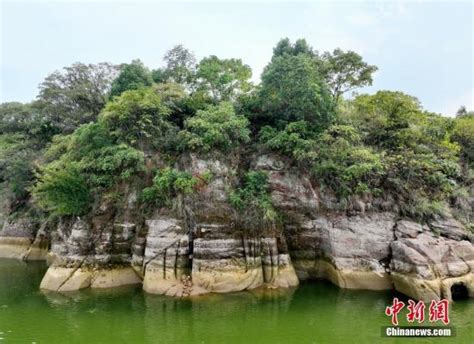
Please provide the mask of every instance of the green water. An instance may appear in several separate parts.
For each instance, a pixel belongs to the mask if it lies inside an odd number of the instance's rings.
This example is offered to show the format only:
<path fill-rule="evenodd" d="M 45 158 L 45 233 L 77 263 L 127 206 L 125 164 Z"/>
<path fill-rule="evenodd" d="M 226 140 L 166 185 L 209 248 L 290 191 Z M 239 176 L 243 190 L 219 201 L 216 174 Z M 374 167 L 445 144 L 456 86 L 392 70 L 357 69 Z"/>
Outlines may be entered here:
<path fill-rule="evenodd" d="M 393 295 L 389 292 L 351 291 L 339 289 L 328 283 L 320 282 L 306 283 L 291 291 L 259 291 L 207 296 L 191 300 L 181 300 L 167 297 L 145 294 L 139 287 L 94 291 L 89 290 L 63 295 L 54 293 L 44 294 L 37 289 L 46 267 L 43 263 L 26 263 L 9 260 L 0 260 L 0 343 L 207 343 L 382 343 L 386 342 L 461 343 L 473 343 L 474 301 L 455 302 L 450 311 L 451 321 L 457 332 L 455 338 L 407 339 L 385 338 L 381 336 L 381 327 L 390 325 L 389 319 L 384 314 L 385 307 L 391 302 Z"/>

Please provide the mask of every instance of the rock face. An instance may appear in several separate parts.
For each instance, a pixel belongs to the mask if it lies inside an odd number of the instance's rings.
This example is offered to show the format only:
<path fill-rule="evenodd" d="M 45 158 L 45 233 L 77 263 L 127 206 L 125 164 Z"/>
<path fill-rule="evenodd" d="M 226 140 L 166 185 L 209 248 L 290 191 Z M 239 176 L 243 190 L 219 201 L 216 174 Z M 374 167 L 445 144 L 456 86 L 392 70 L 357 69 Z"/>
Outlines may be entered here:
<path fill-rule="evenodd" d="M 48 254 L 49 242 L 47 235 L 44 228 L 37 228 L 37 224 L 34 223 L 26 218 L 21 218 L 15 222 L 9 221 L 5 222 L 1 231 L 0 232 L 0 258 L 9 258 L 27 260 L 44 260 Z"/>
<path fill-rule="evenodd" d="M 171 296 L 180 296 L 187 292 L 185 288 L 188 276 L 190 275 L 189 250 L 189 243 L 188 236 L 182 224 L 176 218 L 162 218 L 154 220 L 147 220 L 148 233 L 143 264 L 141 268 L 144 270 L 144 277 L 143 286 L 144 290 L 150 293 L 170 295 Z"/>
<path fill-rule="evenodd" d="M 395 231 L 398 240 L 391 242 L 392 258 L 390 265 L 392 279 L 397 290 L 414 298 L 427 301 L 442 298 L 452 299 L 452 286 L 465 286 L 470 297 L 474 297 L 474 251 L 472 243 L 466 240 L 454 240 L 453 237 L 461 239 L 460 232 L 460 225 L 451 219 L 450 224 L 455 228 L 453 232 L 449 232 L 452 227 L 442 227 L 447 237 L 435 237 L 432 232 L 423 228 L 418 224 L 402 221 L 398 225 Z M 440 228 L 440 224 L 435 224 L 436 228 Z"/>
<path fill-rule="evenodd" d="M 389 213 L 377 213 L 351 217 L 338 215 L 327 217 L 320 217 L 308 222 L 304 228 L 293 226 L 288 229 L 288 235 L 290 239 L 290 248 L 295 266 L 301 279 L 314 278 L 324 278 L 343 288 L 366 289 L 391 289 L 391 282 L 388 269 L 386 265 L 390 258 L 390 242 L 394 240 L 394 235 L 392 229 L 395 225 L 394 216 Z"/>
<path fill-rule="evenodd" d="M 41 289 L 56 291 L 68 291 L 81 289 L 89 287 L 94 288 L 107 288 L 131 284 L 140 284 L 142 281 L 140 275 L 131 267 L 133 245 L 136 234 L 136 223 L 129 221 L 134 217 L 132 213 L 135 206 L 135 195 L 133 191 L 128 193 L 122 209 L 118 212 L 105 201 L 87 220 L 79 218 L 68 219 L 60 222 L 51 237 L 52 241 L 51 248 L 48 259 L 51 263 L 49 268 L 40 285 Z"/>
<path fill-rule="evenodd" d="M 353 200 L 350 212 L 341 210 L 335 197 L 312 183 L 308 175 L 290 165 L 288 161 L 272 154 L 258 154 L 246 159 L 245 169 L 265 171 L 268 176 L 270 197 L 282 220 L 281 226 L 270 229 L 247 228 L 236 220 L 237 213 L 228 202 L 230 191 L 236 186 L 243 159 L 237 156 L 202 157 L 191 154 L 182 157 L 174 167 L 197 176 L 209 173 L 213 176 L 208 183 L 199 186 L 195 194 L 176 196 L 171 206 L 140 212 L 133 188 L 126 189 L 124 201 L 117 206 L 104 201 L 87 217 L 62 220 L 51 233 L 51 248 L 48 257 L 51 264 L 41 284 L 42 289 L 57 291 L 111 287 L 120 285 L 142 283 L 145 292 L 182 297 L 212 292 L 223 293 L 261 287 L 274 288 L 286 288 L 298 285 L 300 280 L 324 278 L 343 288 L 382 290 L 393 288 L 413 298 L 426 300 L 445 298 L 451 299 L 464 290 L 468 296 L 474 296 L 474 251 L 473 238 L 460 223 L 453 219 L 445 219 L 422 225 L 407 219 L 400 219 L 391 211 L 378 211 L 371 200 Z M 6 224 L 0 238 L 0 256 L 44 258 L 46 232 L 31 229 L 25 224 Z"/>

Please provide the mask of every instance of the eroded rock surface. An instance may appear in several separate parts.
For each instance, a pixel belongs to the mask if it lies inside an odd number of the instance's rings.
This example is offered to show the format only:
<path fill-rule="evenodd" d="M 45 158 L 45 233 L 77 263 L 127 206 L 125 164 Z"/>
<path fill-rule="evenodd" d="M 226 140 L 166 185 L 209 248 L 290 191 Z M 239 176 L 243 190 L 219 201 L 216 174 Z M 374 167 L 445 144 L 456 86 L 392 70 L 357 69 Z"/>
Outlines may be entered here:
<path fill-rule="evenodd" d="M 306 223 L 304 227 L 292 226 L 288 228 L 288 233 L 290 248 L 295 266 L 301 279 L 314 278 L 325 278 L 330 280 L 335 284 L 344 288 L 367 289 L 391 289 L 391 282 L 387 265 L 390 259 L 390 243 L 395 239 L 392 229 L 395 225 L 394 216 L 389 213 L 376 213 L 350 217 L 339 215 L 327 217 L 323 216 Z"/>
<path fill-rule="evenodd" d="M 174 166 L 198 177 L 208 172 L 212 177 L 209 182 L 200 184 L 194 194 L 177 196 L 170 206 L 143 211 L 139 209 L 136 192 L 130 187 L 122 204 L 113 206 L 105 201 L 86 217 L 62 219 L 50 234 L 51 248 L 48 257 L 51 264 L 41 284 L 41 288 L 56 291 L 76 290 L 89 287 L 100 288 L 142 283 L 146 292 L 181 297 L 211 292 L 220 293 L 259 288 L 284 288 L 296 286 L 300 280 L 324 278 L 343 288 L 370 289 L 378 290 L 394 288 L 412 298 L 426 300 L 452 297 L 452 288 L 465 288 L 470 296 L 474 296 L 474 255 L 473 236 L 458 222 L 452 218 L 442 219 L 423 225 L 407 219 L 399 219 L 390 207 L 389 200 L 351 200 L 350 211 L 342 211 L 334 196 L 312 184 L 309 175 L 291 166 L 289 162 L 273 154 L 258 154 L 246 159 L 251 164 L 243 168 L 265 171 L 268 176 L 270 197 L 282 220 L 280 227 L 270 228 L 245 227 L 236 219 L 237 213 L 229 204 L 229 194 L 237 184 L 242 162 L 238 155 L 211 157 L 186 154 Z M 47 231 L 29 227 L 27 223 L 6 223 L 0 235 L 0 256 L 34 259 L 44 258 L 49 239 Z"/>
<path fill-rule="evenodd" d="M 39 225 L 31 221 L 28 218 L 22 217 L 14 221 L 6 221 L 0 233 L 0 258 L 9 258 L 25 260 L 44 260 L 48 254 L 49 244 L 48 236 L 43 227 L 38 229 Z"/>
<path fill-rule="evenodd" d="M 470 241 L 464 240 L 454 240 L 463 238 L 467 233 L 461 234 L 459 224 L 456 228 L 455 237 L 448 232 L 448 238 L 441 236 L 436 236 L 428 229 L 423 230 L 421 226 L 415 223 L 404 223 L 397 225 L 396 233 L 399 238 L 391 243 L 392 259 L 390 264 L 391 276 L 397 290 L 414 298 L 428 301 L 434 299 L 446 298 L 452 299 L 451 287 L 456 284 L 465 286 L 470 296 L 474 298 L 474 247 Z M 452 219 L 451 224 L 456 223 Z"/>

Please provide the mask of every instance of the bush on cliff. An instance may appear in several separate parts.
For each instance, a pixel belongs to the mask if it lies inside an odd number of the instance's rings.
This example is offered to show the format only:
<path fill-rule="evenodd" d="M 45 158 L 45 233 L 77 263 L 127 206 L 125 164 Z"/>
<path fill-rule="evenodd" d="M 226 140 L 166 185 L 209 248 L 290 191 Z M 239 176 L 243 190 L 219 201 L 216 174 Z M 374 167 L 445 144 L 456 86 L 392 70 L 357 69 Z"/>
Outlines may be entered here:
<path fill-rule="evenodd" d="M 239 216 L 241 224 L 245 229 L 258 228 L 264 228 L 269 225 L 273 225 L 278 220 L 278 214 L 274 208 L 268 191 L 269 187 L 268 182 L 268 177 L 266 173 L 259 171 L 249 171 L 244 175 L 241 186 L 230 193 L 229 200 L 231 204 L 242 216 Z"/>
<path fill-rule="evenodd" d="M 199 110 L 195 116 L 188 119 L 185 123 L 185 130 L 180 132 L 180 137 L 183 150 L 187 149 L 194 151 L 208 152 L 214 149 L 225 151 L 237 147 L 250 141 L 250 131 L 248 127 L 249 124 L 247 118 L 236 114 L 231 103 L 225 102 L 215 106 L 211 106 L 204 110 Z"/>
<path fill-rule="evenodd" d="M 454 141 L 458 143 L 461 147 L 461 151 L 462 157 L 465 162 L 467 166 L 471 166 L 474 161 L 474 112 L 463 114 L 458 115 L 454 122 L 453 134 L 452 135 Z"/>
<path fill-rule="evenodd" d="M 137 175 L 144 170 L 144 156 L 142 152 L 123 143 L 119 143 L 101 123 L 90 123 L 80 127 L 72 134 L 57 141 L 50 147 L 48 156 L 56 158 L 40 168 L 40 175 L 37 183 L 32 190 L 35 198 L 40 206 L 58 215 L 73 215 L 85 213 L 92 200 L 91 195 L 97 195 L 121 181 Z"/>
<path fill-rule="evenodd" d="M 259 137 L 260 142 L 267 148 L 291 157 L 298 161 L 313 161 L 316 157 L 316 139 L 317 135 L 312 131 L 308 122 L 304 121 L 299 121 L 288 123 L 282 131 L 270 126 L 265 126 L 260 130 Z"/>
<path fill-rule="evenodd" d="M 53 215 L 61 216 L 68 215 L 82 215 L 88 210 L 90 205 L 93 200 L 88 183 L 77 163 L 69 163 L 65 166 L 57 163 L 52 163 L 44 168 L 41 175 L 38 179 L 37 183 L 33 189 L 33 194 L 39 206 Z"/>
<path fill-rule="evenodd" d="M 201 185 L 209 183 L 211 177 L 210 173 L 206 173 L 200 176 L 194 176 L 187 172 L 177 170 L 167 167 L 163 169 L 158 170 L 153 180 L 152 186 L 144 188 L 142 192 L 142 199 L 148 203 L 154 203 L 160 206 L 166 205 L 170 205 L 171 200 L 179 194 L 189 195 L 196 191 Z"/>
<path fill-rule="evenodd" d="M 152 143 L 159 144 L 160 140 L 171 126 L 170 122 L 167 120 L 170 114 L 170 108 L 164 104 L 161 96 L 152 88 L 143 88 L 138 90 L 125 91 L 120 97 L 116 97 L 113 101 L 108 103 L 99 117 L 99 122 L 103 124 L 117 141 L 136 146 L 145 146 Z"/>
<path fill-rule="evenodd" d="M 29 196 L 28 189 L 34 182 L 34 175 L 32 163 L 35 158 L 35 151 L 31 146 L 25 136 L 19 133 L 14 134 L 6 134 L 0 135 L 0 182 L 11 204 L 10 208 L 13 210 L 22 205 Z"/>
<path fill-rule="evenodd" d="M 338 196 L 342 198 L 357 194 L 373 193 L 379 193 L 380 182 L 385 171 L 382 161 L 382 156 L 369 147 L 363 145 L 360 135 L 354 127 L 346 125 L 333 125 L 324 132 L 317 140 L 316 158 L 313 165 L 313 173 L 316 179 L 323 185 L 335 191 Z"/>

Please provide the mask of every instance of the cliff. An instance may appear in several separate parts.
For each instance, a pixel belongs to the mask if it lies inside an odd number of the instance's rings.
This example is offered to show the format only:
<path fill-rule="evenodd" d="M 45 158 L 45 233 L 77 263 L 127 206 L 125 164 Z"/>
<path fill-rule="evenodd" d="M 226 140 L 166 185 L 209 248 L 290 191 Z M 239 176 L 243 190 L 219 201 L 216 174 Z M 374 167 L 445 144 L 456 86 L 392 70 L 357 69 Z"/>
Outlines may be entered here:
<path fill-rule="evenodd" d="M 186 296 L 212 292 L 223 293 L 260 287 L 277 288 L 295 287 L 303 279 L 326 279 L 342 288 L 383 290 L 393 288 L 415 299 L 427 300 L 445 298 L 452 299 L 452 291 L 474 297 L 474 240 L 472 234 L 453 218 L 439 218 L 422 224 L 398 215 L 390 199 L 378 198 L 354 199 L 343 207 L 331 192 L 310 181 L 309 175 L 275 153 L 249 152 L 244 156 L 237 154 L 226 155 L 183 154 L 173 167 L 197 176 L 210 172 L 212 178 L 191 194 L 178 194 L 169 206 L 144 206 L 138 201 L 138 189 L 131 183 L 122 185 L 125 197 L 114 203 L 104 197 L 87 215 L 79 217 L 62 217 L 54 223 L 34 223 L 26 217 L 6 221 L 0 234 L 0 256 L 30 260 L 47 258 L 50 266 L 41 284 L 40 289 L 61 292 L 86 288 L 101 288 L 142 283 L 145 292 L 175 296 Z M 249 169 L 265 172 L 268 177 L 269 192 L 272 203 L 279 215 L 279 220 L 269 227 L 257 218 L 235 210 L 229 203 L 229 195 L 238 182 L 238 175 Z"/>

